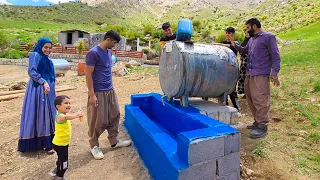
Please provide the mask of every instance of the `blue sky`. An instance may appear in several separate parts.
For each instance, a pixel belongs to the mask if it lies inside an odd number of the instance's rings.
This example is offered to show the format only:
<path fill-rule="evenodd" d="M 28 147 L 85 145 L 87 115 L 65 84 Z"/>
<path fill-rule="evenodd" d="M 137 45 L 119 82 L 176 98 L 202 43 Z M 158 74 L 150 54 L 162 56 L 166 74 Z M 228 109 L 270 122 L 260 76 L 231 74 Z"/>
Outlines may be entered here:
<path fill-rule="evenodd" d="M 71 1 L 76 1 L 74 0 L 0 0 L 0 4 L 4 4 L 19 5 L 26 5 L 39 6 L 43 6 L 51 4 L 56 4 L 60 1 L 61 3 Z"/>

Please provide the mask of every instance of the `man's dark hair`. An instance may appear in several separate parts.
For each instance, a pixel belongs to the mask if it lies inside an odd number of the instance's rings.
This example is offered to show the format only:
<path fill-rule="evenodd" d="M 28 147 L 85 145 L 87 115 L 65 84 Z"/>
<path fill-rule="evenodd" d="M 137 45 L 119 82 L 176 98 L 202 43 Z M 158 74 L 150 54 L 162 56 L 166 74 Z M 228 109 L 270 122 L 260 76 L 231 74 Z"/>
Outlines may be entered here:
<path fill-rule="evenodd" d="M 164 24 L 163 22 L 162 29 L 165 30 L 167 29 L 172 26 L 170 24 L 169 22 L 165 22 Z"/>
<path fill-rule="evenodd" d="M 252 18 L 246 21 L 246 25 L 249 24 L 252 26 L 255 24 L 258 28 L 261 28 L 261 24 L 259 20 L 256 18 Z"/>
<path fill-rule="evenodd" d="M 113 41 L 117 41 L 117 43 L 120 42 L 121 38 L 119 34 L 115 31 L 113 30 L 108 31 L 105 35 L 104 38 L 105 41 L 107 38 L 108 38 L 112 40 Z"/>
<path fill-rule="evenodd" d="M 234 33 L 235 33 L 235 29 L 232 27 L 228 27 L 228 29 L 227 27 L 225 31 L 227 32 Z"/>
<path fill-rule="evenodd" d="M 70 99 L 68 96 L 64 95 L 59 95 L 61 96 L 57 96 L 54 101 L 54 105 L 56 108 L 57 105 L 61 105 L 62 101 L 65 99 Z"/>

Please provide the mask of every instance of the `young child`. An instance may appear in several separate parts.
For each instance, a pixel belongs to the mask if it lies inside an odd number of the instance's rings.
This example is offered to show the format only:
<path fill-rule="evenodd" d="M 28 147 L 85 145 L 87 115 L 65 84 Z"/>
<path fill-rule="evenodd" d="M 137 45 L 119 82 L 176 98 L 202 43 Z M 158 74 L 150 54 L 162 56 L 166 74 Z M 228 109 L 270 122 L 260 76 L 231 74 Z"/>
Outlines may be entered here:
<path fill-rule="evenodd" d="M 70 120 L 73 120 L 79 118 L 81 121 L 83 117 L 82 112 L 80 112 L 73 114 L 69 114 L 68 112 L 70 111 L 71 107 L 70 99 L 68 96 L 62 95 L 61 96 L 57 96 L 54 102 L 55 108 L 56 106 L 57 112 L 55 122 L 55 135 L 52 141 L 54 149 L 57 153 L 58 159 L 56 162 L 56 166 L 58 166 L 49 174 L 52 176 L 57 176 L 59 180 L 60 179 L 62 180 L 66 180 L 63 176 L 68 167 L 68 147 L 70 142 L 71 136 L 71 125 Z"/>

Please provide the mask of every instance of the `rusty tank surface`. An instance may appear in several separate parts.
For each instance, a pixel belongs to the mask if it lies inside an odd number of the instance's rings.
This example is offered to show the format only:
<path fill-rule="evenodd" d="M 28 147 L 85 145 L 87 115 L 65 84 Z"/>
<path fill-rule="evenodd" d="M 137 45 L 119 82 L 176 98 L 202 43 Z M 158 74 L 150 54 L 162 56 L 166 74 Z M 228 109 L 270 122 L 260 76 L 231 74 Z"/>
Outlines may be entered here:
<path fill-rule="evenodd" d="M 235 88 L 238 76 L 238 64 L 236 56 L 229 48 L 223 46 L 200 44 L 189 42 L 171 41 L 165 45 L 161 52 L 159 68 L 159 78 L 162 91 L 167 99 L 180 98 L 182 106 L 188 106 L 188 97 L 219 98 L 219 101 L 224 102 L 228 94 L 230 94 Z"/>

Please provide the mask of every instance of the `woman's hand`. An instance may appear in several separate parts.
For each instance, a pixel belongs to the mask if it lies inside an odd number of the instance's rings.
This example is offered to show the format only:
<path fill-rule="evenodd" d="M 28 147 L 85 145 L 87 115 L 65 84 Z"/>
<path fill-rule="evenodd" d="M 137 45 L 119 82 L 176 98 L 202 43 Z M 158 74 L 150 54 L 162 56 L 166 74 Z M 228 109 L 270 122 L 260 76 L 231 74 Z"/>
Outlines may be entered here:
<path fill-rule="evenodd" d="M 43 84 L 44 88 L 44 93 L 47 94 L 50 92 L 50 87 L 48 83 L 46 82 Z"/>

